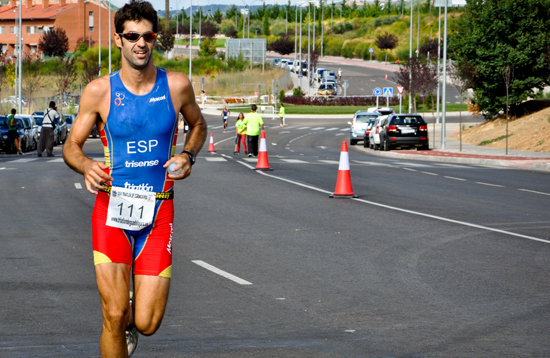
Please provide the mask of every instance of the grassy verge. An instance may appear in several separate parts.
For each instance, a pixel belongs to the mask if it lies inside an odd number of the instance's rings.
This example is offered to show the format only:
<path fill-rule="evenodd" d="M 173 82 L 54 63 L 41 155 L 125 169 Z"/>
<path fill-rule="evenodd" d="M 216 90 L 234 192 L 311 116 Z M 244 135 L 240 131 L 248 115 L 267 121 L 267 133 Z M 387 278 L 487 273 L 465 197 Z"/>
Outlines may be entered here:
<path fill-rule="evenodd" d="M 295 105 L 285 104 L 287 114 L 353 114 L 360 110 L 366 110 L 369 106 L 315 106 Z M 447 104 L 446 112 L 452 112 L 459 111 L 459 104 Z M 418 113 L 424 116 L 422 106 L 418 106 Z M 399 114 L 399 106 L 390 106 L 390 108 L 394 109 Z M 427 109 L 425 115 L 427 116 L 431 116 L 431 110 Z M 463 105 L 463 115 L 468 114 L 465 111 L 465 107 Z M 406 108 L 402 108 L 403 113 L 407 111 Z"/>
<path fill-rule="evenodd" d="M 216 47 L 219 48 L 223 48 L 225 47 L 226 39 L 216 39 Z M 187 45 L 189 44 L 189 40 L 176 40 L 174 43 L 177 45 Z M 199 39 L 194 39 L 192 45 L 193 46 L 197 46 L 199 45 L 198 40 Z"/>
<path fill-rule="evenodd" d="M 482 146 L 483 146 L 499 141 L 511 136 L 513 133 L 507 136 L 505 135 L 495 138 L 491 140 L 487 140 L 482 142 L 477 145 Z"/>

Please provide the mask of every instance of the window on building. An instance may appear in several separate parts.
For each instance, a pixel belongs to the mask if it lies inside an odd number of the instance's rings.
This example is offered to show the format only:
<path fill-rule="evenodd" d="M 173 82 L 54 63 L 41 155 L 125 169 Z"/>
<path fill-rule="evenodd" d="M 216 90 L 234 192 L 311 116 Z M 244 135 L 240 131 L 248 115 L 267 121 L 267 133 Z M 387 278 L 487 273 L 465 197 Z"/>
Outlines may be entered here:
<path fill-rule="evenodd" d="M 12 26 L 10 28 L 10 34 L 17 34 L 18 32 L 18 27 Z"/>
<path fill-rule="evenodd" d="M 6 32 L 5 33 L 6 29 L 5 26 L 0 26 L 0 34 L 5 34 Z"/>
<path fill-rule="evenodd" d="M 94 15 L 93 11 L 90 11 L 89 14 L 89 31 L 92 32 L 93 32 L 94 22 Z"/>
<path fill-rule="evenodd" d="M 31 53 L 36 53 L 37 51 L 37 45 L 31 45 L 30 48 L 31 49 Z"/>
<path fill-rule="evenodd" d="M 37 32 L 37 27 L 35 26 L 27 26 L 27 34 L 36 34 Z"/>

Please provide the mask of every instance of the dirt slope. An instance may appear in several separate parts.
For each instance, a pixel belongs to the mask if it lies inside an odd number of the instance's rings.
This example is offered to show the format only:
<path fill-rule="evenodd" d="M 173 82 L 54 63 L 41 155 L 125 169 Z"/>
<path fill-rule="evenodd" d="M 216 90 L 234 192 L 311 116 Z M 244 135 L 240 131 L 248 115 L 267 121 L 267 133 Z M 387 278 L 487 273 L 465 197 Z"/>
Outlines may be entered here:
<path fill-rule="evenodd" d="M 540 152 L 550 152 L 550 107 L 533 114 L 509 121 L 508 126 L 508 148 L 514 150 L 522 150 Z M 506 118 L 499 118 L 484 123 L 467 128 L 463 128 L 462 135 L 463 142 L 474 145 L 478 145 L 485 141 L 494 141 L 484 146 L 495 148 L 500 148 L 504 149 L 506 146 Z M 449 137 L 459 140 L 459 130 Z"/>

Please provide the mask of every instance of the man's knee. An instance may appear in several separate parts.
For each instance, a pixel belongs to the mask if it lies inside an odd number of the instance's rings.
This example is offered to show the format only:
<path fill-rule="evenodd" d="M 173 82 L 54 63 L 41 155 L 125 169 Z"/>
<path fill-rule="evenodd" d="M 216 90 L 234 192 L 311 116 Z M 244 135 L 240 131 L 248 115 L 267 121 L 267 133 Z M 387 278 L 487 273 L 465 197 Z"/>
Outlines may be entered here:
<path fill-rule="evenodd" d="M 128 322 L 129 314 L 129 307 L 112 306 L 110 307 L 104 307 L 104 324 L 107 329 L 111 331 L 120 331 L 125 329 Z"/>
<path fill-rule="evenodd" d="M 161 322 L 162 319 L 158 319 L 152 318 L 148 320 L 138 320 L 136 316 L 135 326 L 142 335 L 146 336 L 150 336 L 152 335 L 159 329 Z"/>

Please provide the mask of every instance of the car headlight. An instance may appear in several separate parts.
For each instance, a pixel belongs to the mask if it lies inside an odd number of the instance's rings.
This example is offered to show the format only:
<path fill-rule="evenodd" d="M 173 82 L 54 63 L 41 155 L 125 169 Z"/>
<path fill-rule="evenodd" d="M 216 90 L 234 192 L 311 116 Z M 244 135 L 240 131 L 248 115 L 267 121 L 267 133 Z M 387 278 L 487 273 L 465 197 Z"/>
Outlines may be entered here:
<path fill-rule="evenodd" d="M 8 139 L 8 136 L 4 135 L 3 138 L 4 139 Z"/>

